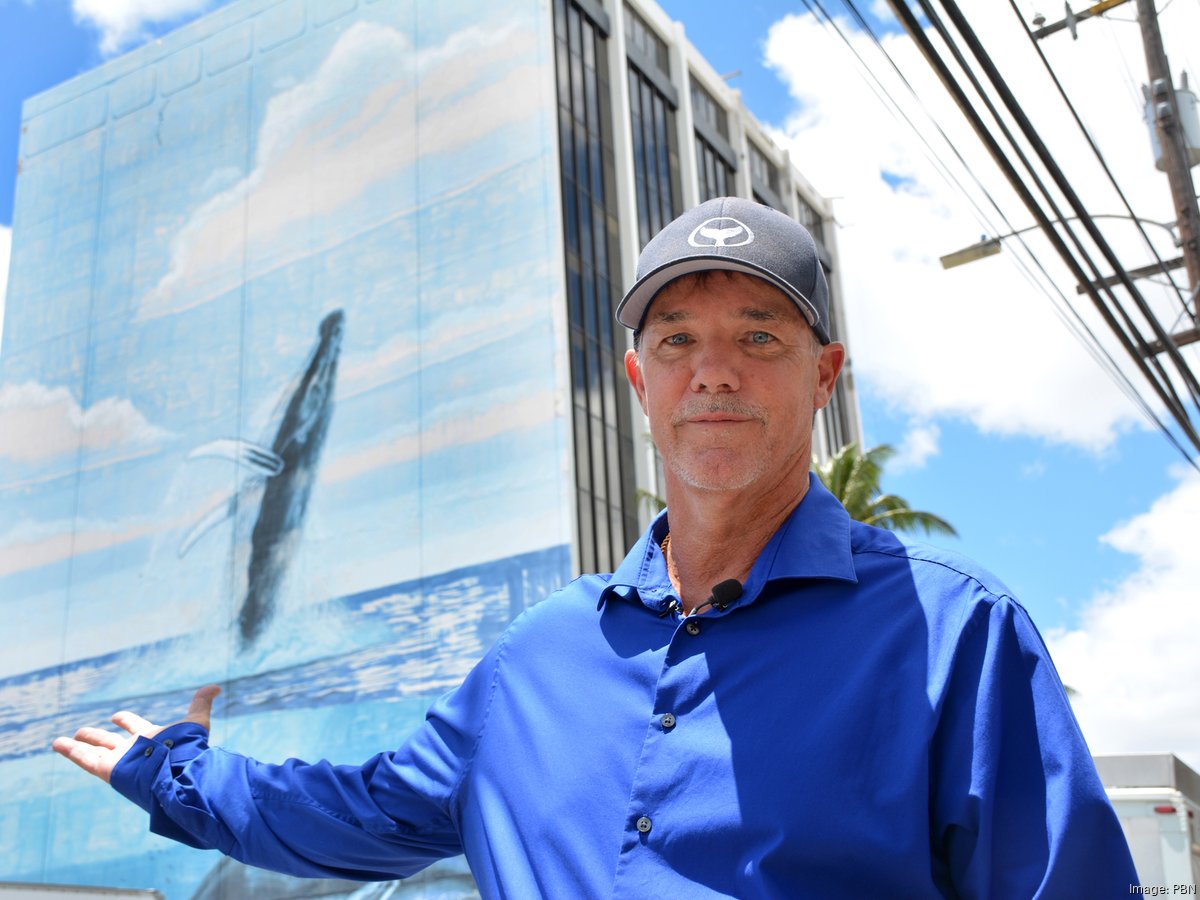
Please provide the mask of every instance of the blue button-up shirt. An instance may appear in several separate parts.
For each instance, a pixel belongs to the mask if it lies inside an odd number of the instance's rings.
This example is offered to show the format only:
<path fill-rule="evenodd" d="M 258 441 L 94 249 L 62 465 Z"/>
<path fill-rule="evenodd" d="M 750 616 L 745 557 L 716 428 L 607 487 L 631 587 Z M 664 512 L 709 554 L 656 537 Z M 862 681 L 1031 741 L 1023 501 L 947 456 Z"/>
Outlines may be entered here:
<path fill-rule="evenodd" d="M 184 723 L 137 743 L 114 770 L 112 785 L 149 811 L 153 830 L 196 846 L 213 847 L 249 863 L 299 875 L 385 879 L 405 876 L 444 856 L 465 852 L 484 897 L 1118 897 L 1137 881 L 1126 845 L 1043 643 L 1025 613 L 998 580 L 967 562 L 855 522 L 814 479 L 804 499 L 763 550 L 734 604 L 685 619 L 667 610 L 674 598 L 659 545 L 669 523 L 660 516 L 612 576 L 583 576 L 518 618 L 459 688 L 434 703 L 422 728 L 398 749 L 353 767 L 292 762 L 271 766 L 207 746 L 204 729 Z"/>

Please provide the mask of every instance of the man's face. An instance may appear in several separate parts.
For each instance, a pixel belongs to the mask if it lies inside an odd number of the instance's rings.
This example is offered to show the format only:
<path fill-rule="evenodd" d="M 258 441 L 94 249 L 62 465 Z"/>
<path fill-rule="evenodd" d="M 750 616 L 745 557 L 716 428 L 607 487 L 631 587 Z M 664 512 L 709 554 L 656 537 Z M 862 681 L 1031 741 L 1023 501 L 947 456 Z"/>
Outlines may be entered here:
<path fill-rule="evenodd" d="M 845 353 L 840 343 L 820 347 L 795 304 L 769 283 L 745 274 L 713 270 L 701 278 L 686 276 L 671 283 L 652 301 L 643 326 L 640 351 L 628 351 L 625 365 L 671 477 L 693 488 L 711 491 L 736 491 L 755 486 L 765 490 L 807 475 L 811 454 L 811 434 L 814 411 L 827 404 Z"/>

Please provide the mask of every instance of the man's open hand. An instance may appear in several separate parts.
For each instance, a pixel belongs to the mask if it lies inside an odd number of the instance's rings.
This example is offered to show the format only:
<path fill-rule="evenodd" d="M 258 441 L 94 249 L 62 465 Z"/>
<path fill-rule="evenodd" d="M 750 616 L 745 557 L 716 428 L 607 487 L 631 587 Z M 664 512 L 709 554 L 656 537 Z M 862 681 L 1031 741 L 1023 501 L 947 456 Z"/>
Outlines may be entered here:
<path fill-rule="evenodd" d="M 129 711 L 118 711 L 110 720 L 130 734 L 127 736 L 92 727 L 78 729 L 73 738 L 59 737 L 53 741 L 53 749 L 86 771 L 108 782 L 117 763 L 138 737 L 152 738 L 168 726 L 156 725 Z M 218 685 L 208 685 L 196 690 L 186 715 L 180 722 L 192 722 L 209 729 L 213 700 L 221 691 Z"/>

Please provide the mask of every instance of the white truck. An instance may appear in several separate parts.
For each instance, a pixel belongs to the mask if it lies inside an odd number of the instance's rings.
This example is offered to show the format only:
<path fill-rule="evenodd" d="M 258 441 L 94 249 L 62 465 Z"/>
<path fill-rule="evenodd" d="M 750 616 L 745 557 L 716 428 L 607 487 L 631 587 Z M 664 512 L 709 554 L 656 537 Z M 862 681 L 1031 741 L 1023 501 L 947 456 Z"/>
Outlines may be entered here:
<path fill-rule="evenodd" d="M 1117 814 L 1129 844 L 1141 884 L 1131 887 L 1131 893 L 1160 897 L 1197 896 L 1200 887 L 1200 775 L 1172 753 L 1097 755 L 1094 760 L 1102 782 Z"/>

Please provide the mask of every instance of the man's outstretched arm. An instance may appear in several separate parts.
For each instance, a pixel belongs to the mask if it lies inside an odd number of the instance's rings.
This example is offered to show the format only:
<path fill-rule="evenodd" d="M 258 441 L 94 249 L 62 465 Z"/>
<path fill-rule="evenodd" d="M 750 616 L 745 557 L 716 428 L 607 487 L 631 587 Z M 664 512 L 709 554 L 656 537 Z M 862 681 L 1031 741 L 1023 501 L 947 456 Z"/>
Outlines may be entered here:
<path fill-rule="evenodd" d="M 151 831 L 194 847 L 216 849 L 247 864 L 300 876 L 382 880 L 407 877 L 435 861 L 463 852 L 457 812 L 457 792 L 476 745 L 495 671 L 495 652 L 481 662 L 458 689 L 435 704 L 423 726 L 396 751 L 380 753 L 357 767 L 289 760 L 281 765 L 268 765 L 208 744 L 208 727 L 216 685 L 197 690 L 185 718 L 164 728 L 126 710 L 112 717 L 128 736 L 96 728 L 81 728 L 73 737 L 54 740 L 54 750 L 102 780 L 149 813 Z"/>

